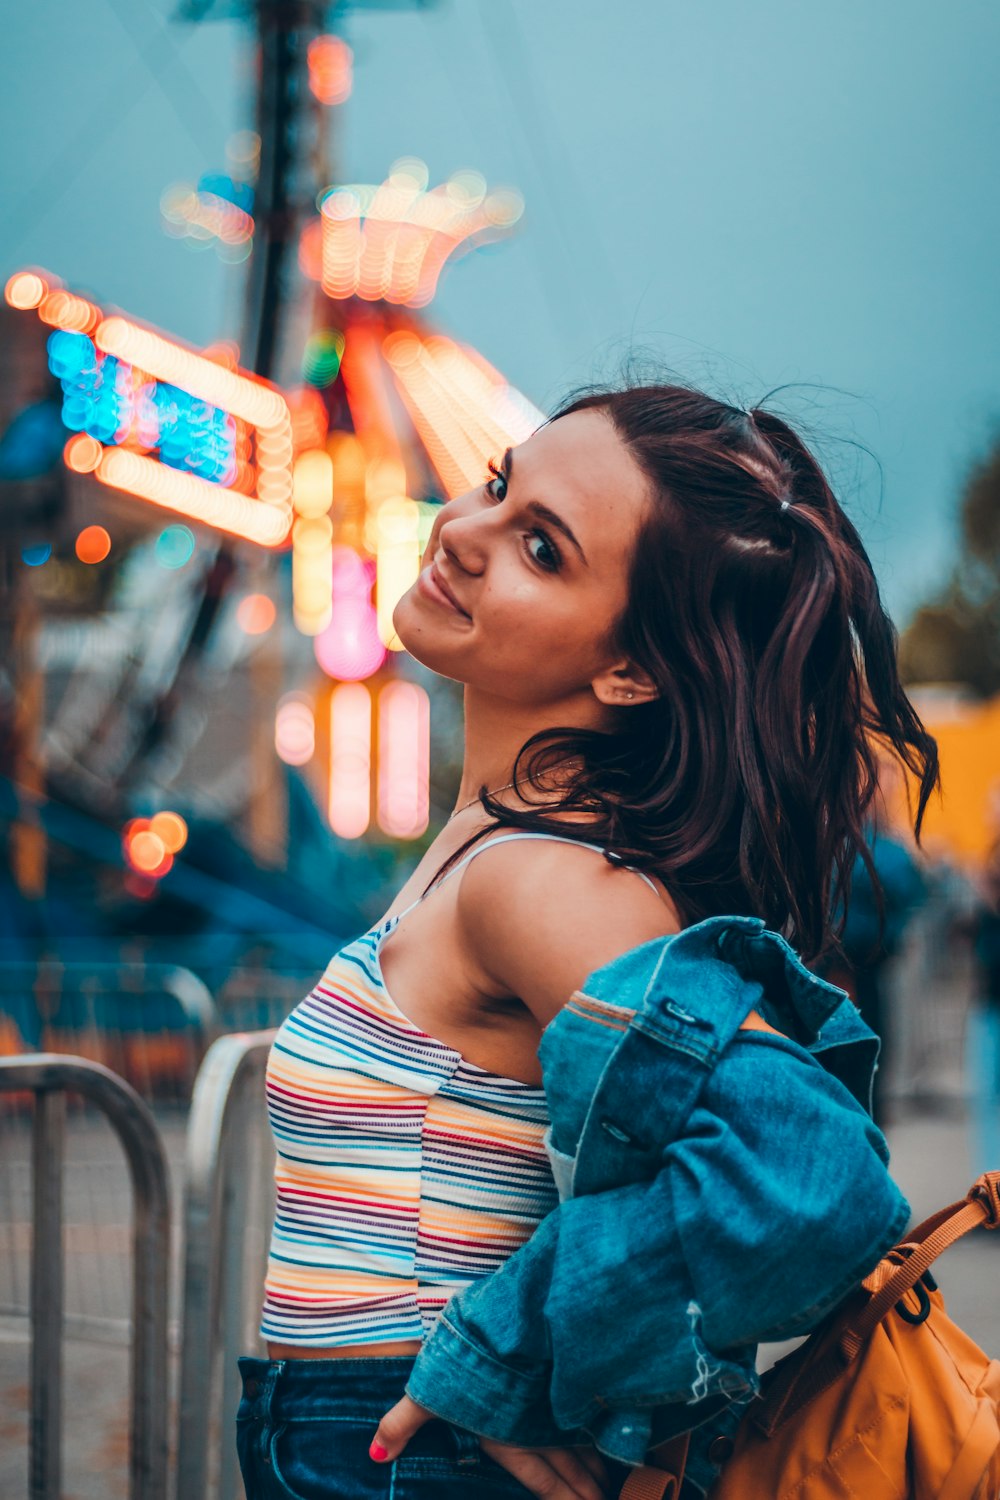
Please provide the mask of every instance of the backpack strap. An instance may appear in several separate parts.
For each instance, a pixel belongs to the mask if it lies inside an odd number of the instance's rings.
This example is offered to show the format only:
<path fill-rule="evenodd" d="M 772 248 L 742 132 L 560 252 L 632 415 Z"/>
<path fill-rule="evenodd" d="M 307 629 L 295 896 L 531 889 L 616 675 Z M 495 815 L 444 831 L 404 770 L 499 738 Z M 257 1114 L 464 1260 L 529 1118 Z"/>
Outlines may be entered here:
<path fill-rule="evenodd" d="M 855 1359 L 880 1322 L 897 1302 L 914 1288 L 936 1257 L 970 1230 L 980 1225 L 993 1229 L 1000 1227 L 1000 1170 L 982 1174 L 971 1187 L 965 1198 L 935 1213 L 909 1233 L 908 1239 L 891 1249 L 858 1288 L 869 1293 L 868 1298 L 852 1317 L 837 1308 L 808 1343 L 775 1367 L 775 1372 L 753 1414 L 754 1425 L 766 1436 L 771 1436 L 777 1428 L 831 1385 Z"/>
<path fill-rule="evenodd" d="M 619 1500 L 678 1500 L 685 1470 L 690 1437 L 690 1432 L 685 1432 L 658 1446 L 644 1465 L 631 1471 L 619 1495 Z"/>
<path fill-rule="evenodd" d="M 841 1347 L 846 1360 L 852 1360 L 883 1317 L 920 1279 L 940 1254 L 972 1229 L 979 1226 L 994 1229 L 1000 1227 L 1000 1171 L 984 1172 L 971 1187 L 965 1198 L 934 1214 L 909 1233 L 906 1241 L 885 1257 L 861 1285 L 874 1294 L 856 1321 L 845 1333 L 841 1341 Z M 905 1253 L 902 1265 L 891 1257 Z"/>

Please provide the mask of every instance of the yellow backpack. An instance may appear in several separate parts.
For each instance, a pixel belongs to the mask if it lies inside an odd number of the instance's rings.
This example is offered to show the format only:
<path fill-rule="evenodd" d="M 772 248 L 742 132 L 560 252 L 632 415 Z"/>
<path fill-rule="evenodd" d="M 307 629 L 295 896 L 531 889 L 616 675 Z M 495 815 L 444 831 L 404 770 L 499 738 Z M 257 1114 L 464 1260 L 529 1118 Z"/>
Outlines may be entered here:
<path fill-rule="evenodd" d="M 746 1411 L 710 1500 L 996 1500 L 1000 1493 L 1000 1362 L 990 1358 L 950 1318 L 928 1268 L 940 1253 L 975 1226 L 1000 1227 L 1000 1171 L 981 1175 L 964 1199 L 930 1217 L 888 1253 L 860 1286 L 810 1338 L 763 1376 L 761 1394 Z M 619 1500 L 676 1500 L 682 1482 L 687 1436 L 653 1451 L 648 1462 L 628 1477 Z"/>

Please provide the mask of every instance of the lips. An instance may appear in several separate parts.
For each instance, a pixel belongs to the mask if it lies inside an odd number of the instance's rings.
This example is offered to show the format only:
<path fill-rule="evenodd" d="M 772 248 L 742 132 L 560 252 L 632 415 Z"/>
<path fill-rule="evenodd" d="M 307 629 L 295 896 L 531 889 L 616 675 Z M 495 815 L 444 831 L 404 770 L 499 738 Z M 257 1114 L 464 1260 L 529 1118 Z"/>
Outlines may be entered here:
<path fill-rule="evenodd" d="M 455 607 L 458 611 L 467 617 L 471 618 L 461 604 L 440 574 L 436 566 L 432 564 L 429 571 L 435 585 Z"/>

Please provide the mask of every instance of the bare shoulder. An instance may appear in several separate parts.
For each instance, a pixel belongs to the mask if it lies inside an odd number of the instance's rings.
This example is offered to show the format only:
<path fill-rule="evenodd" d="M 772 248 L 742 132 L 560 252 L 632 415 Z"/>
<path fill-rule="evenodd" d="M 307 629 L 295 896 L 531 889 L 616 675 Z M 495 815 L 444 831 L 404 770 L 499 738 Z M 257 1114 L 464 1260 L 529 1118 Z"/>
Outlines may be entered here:
<path fill-rule="evenodd" d="M 502 992 L 520 998 L 544 1026 L 591 972 L 640 944 L 678 931 L 681 924 L 668 897 L 659 895 L 634 871 L 609 863 L 600 852 L 565 839 L 527 839 L 500 843 L 469 862 L 460 879 L 456 910 L 459 932 L 469 954 Z"/>

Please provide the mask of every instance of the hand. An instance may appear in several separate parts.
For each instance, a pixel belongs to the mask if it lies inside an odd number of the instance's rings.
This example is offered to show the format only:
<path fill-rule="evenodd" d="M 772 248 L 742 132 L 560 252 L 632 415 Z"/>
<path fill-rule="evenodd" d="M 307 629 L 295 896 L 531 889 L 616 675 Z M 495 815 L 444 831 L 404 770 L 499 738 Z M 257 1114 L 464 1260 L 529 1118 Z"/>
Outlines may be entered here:
<path fill-rule="evenodd" d="M 502 1443 L 480 1436 L 479 1440 L 482 1450 L 509 1472 L 534 1495 L 544 1500 L 607 1500 L 611 1493 L 607 1471 L 599 1454 L 592 1448 L 569 1449 L 553 1447 L 530 1449 Z M 397 1457 L 405 1448 L 411 1437 L 436 1414 L 404 1395 L 385 1415 L 379 1425 L 370 1450 L 371 1455 L 377 1462 L 387 1462 Z"/>

